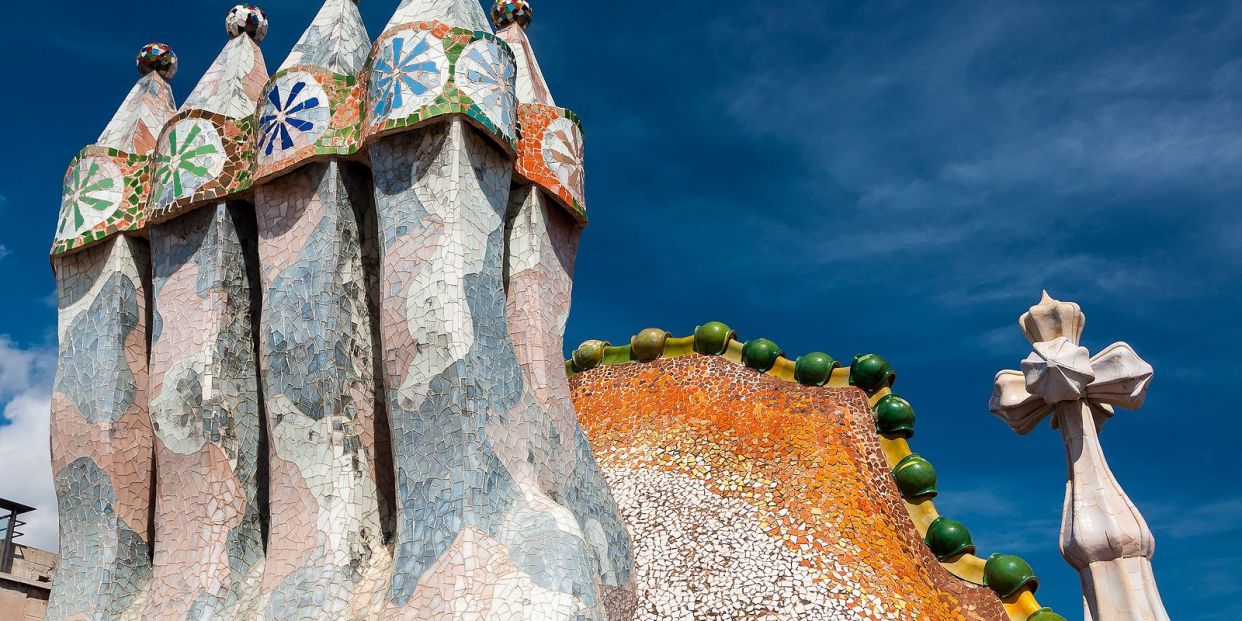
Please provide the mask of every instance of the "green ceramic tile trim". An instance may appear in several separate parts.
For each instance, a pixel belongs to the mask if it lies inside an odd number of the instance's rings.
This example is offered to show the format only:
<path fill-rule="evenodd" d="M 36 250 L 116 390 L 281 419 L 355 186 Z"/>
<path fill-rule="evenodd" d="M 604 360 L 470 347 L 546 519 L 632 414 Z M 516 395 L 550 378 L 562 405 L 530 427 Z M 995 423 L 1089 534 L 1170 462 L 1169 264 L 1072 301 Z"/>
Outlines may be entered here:
<path fill-rule="evenodd" d="M 602 364 L 610 365 L 613 364 L 621 364 L 635 361 L 631 354 L 631 349 L 628 344 L 623 346 L 610 346 L 605 349 Z"/>
<path fill-rule="evenodd" d="M 688 336 L 690 337 L 671 338 L 666 341 L 663 358 L 672 358 L 686 356 L 694 353 L 694 336 Z"/>
<path fill-rule="evenodd" d="M 823 352 L 813 352 L 799 358 L 803 360 L 801 372 L 796 361 L 786 358 L 774 342 L 762 338 L 743 343 L 724 323 L 711 322 L 695 329 L 695 335 L 677 338 L 659 329 L 649 328 L 632 337 L 631 342 L 648 349 L 663 340 L 662 352 L 647 351 L 648 356 L 659 353 L 648 361 L 692 355 L 718 355 L 729 361 L 786 381 L 797 383 L 810 388 L 855 386 L 867 393 L 884 451 L 917 530 L 929 548 L 945 568 L 959 578 L 977 585 L 990 587 L 1000 597 L 1013 621 L 1060 618 L 1049 609 L 1040 607 L 1033 597 L 1039 580 L 1022 559 L 1009 555 L 995 555 L 986 561 L 974 554 L 975 548 L 968 530 L 959 522 L 939 516 L 931 499 L 938 491 L 934 467 L 925 459 L 909 450 L 906 439 L 913 435 L 914 411 L 907 401 L 891 392 L 897 374 L 886 360 L 875 354 L 856 355 L 850 367 L 844 367 Z M 564 365 L 569 377 L 602 365 L 641 363 L 630 345 L 614 346 L 602 341 L 586 341 Z"/>

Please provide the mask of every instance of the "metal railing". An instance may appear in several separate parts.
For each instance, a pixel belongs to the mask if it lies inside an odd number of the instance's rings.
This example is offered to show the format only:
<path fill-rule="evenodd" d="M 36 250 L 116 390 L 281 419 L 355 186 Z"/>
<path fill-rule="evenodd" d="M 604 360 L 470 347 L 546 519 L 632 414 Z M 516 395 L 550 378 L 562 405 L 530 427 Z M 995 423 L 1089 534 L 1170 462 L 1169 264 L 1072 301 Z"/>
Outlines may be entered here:
<path fill-rule="evenodd" d="M 24 534 L 16 530 L 27 523 L 18 517 L 36 509 L 7 499 L 0 498 L 0 527 L 3 527 L 3 543 L 0 547 L 0 573 L 11 573 L 16 552 L 16 545 L 15 540 Z"/>

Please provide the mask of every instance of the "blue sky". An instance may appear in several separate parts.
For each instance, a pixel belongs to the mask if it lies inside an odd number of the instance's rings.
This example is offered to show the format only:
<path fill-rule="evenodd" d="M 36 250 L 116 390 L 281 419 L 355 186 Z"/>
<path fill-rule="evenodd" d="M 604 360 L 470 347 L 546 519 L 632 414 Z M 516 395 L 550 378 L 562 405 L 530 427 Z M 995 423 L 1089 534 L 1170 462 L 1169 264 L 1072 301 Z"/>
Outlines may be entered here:
<path fill-rule="evenodd" d="M 1026 556 L 1044 581 L 1039 598 L 1072 619 L 1081 613 L 1078 581 L 1056 550 L 1065 468 L 1059 434 L 1045 426 L 1020 439 L 986 411 L 993 375 L 1029 353 L 1014 321 L 1045 289 L 1081 304 L 1089 317 L 1084 342 L 1093 351 L 1119 339 L 1130 343 L 1158 372 L 1144 409 L 1117 415 L 1104 429 L 1103 441 L 1114 471 L 1149 521 L 1159 543 L 1154 567 L 1173 618 L 1218 620 L 1242 618 L 1242 494 L 1234 445 L 1241 427 L 1229 386 L 1242 371 L 1237 355 L 1242 282 L 1242 5 L 1228 2 L 833 1 L 813 0 L 728 4 L 707 1 L 600 3 L 541 0 L 530 33 L 557 101 L 583 116 L 588 140 L 588 192 L 592 221 L 584 236 L 567 343 L 598 337 L 621 342 L 643 327 L 660 326 L 682 336 L 706 320 L 725 320 L 745 338 L 772 337 L 792 356 L 821 349 L 843 359 L 869 351 L 887 356 L 899 372 L 898 390 L 913 402 L 920 418 L 914 445 L 941 473 L 940 510 L 968 523 L 982 552 L 1007 551 Z M 0 407 L 0 463 L 14 475 L 0 477 L 0 495 L 46 508 L 31 525 L 31 543 L 54 544 L 44 433 L 55 342 L 54 285 L 47 262 L 64 168 L 76 151 L 96 137 L 136 77 L 131 57 L 148 40 L 168 42 L 181 56 L 177 95 L 184 98 L 225 41 L 222 22 L 230 1 L 165 2 L 120 9 L 113 3 L 67 1 L 25 4 L 21 20 L 0 42 L 11 85 L 0 106 L 10 154 L 0 168 L 0 215 L 12 223 L 0 236 Z M 268 0 L 271 33 L 263 46 L 274 69 L 307 25 L 319 4 L 302 0 Z M 360 5 L 374 35 L 398 3 L 368 0 Z"/>

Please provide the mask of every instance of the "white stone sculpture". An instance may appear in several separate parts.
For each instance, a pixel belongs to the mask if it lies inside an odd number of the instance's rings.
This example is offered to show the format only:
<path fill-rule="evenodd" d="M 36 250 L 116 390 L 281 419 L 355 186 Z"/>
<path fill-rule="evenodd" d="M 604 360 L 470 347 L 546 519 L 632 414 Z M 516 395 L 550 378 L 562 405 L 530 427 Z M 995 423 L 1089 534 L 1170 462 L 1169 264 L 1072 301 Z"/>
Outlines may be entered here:
<path fill-rule="evenodd" d="M 1097 435 L 1102 425 L 1113 413 L 1113 406 L 1131 410 L 1142 406 L 1154 370 L 1125 343 L 1115 343 L 1094 356 L 1078 344 L 1086 318 L 1077 304 L 1057 301 L 1044 292 L 1042 301 L 1021 317 L 1019 325 L 1035 350 L 1021 364 L 1021 371 L 1003 370 L 997 376 L 989 409 L 1019 434 L 1027 434 L 1044 418 L 1053 413 L 1052 425 L 1061 431 L 1070 468 L 1059 544 L 1064 557 L 1081 574 L 1087 618 L 1096 621 L 1168 621 L 1150 565 L 1156 542 L 1145 521 L 1114 477 L 1107 464 Z"/>

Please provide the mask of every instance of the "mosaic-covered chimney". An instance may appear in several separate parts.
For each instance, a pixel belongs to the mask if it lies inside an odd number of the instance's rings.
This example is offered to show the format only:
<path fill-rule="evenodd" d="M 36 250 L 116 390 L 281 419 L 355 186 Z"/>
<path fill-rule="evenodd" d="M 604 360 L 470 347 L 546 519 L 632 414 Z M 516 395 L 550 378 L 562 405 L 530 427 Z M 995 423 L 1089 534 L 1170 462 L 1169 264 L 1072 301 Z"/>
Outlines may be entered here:
<path fill-rule="evenodd" d="M 555 106 L 524 30 L 531 22 L 528 3 L 508 0 L 496 4 L 497 36 L 475 0 L 404 0 L 373 44 L 353 0 L 327 0 L 287 58 L 269 79 L 260 44 L 269 27 L 262 9 L 240 4 L 226 16 L 229 41 L 178 112 L 166 83 L 177 63 L 167 47 L 150 46 L 139 60 L 144 76 L 102 138 L 71 166 L 52 259 L 60 287 L 62 344 L 53 436 L 65 555 L 49 619 L 296 619 L 459 618 L 624 619 L 635 605 L 630 541 L 569 400 L 561 350 L 579 233 L 585 222 L 581 128 L 573 113 Z"/>
<path fill-rule="evenodd" d="M 395 569 L 388 602 L 405 610 L 434 608 L 418 577 L 459 571 L 450 559 L 469 559 L 471 549 L 508 560 L 496 564 L 494 578 L 515 588 L 491 597 L 532 599 L 553 618 L 604 618 L 615 591 L 628 589 L 604 568 L 628 562 L 628 542 L 596 516 L 576 513 L 613 510 L 608 490 L 593 463 L 582 468 L 592 476 L 581 501 L 569 502 L 546 484 L 536 454 L 552 451 L 550 431 L 555 414 L 526 391 L 524 373 L 508 328 L 504 287 L 505 228 L 517 151 L 516 65 L 511 48 L 491 32 L 480 6 L 471 0 L 444 1 L 408 0 L 399 7 L 375 47 L 363 133 L 380 137 L 368 147 L 374 179 L 381 257 L 381 326 L 398 493 Z M 457 444 L 442 459 L 427 460 L 427 446 Z M 515 610 L 522 605 L 504 599 L 486 604 L 492 610 Z M 594 461 L 588 452 L 575 454 L 573 460 Z"/>
<path fill-rule="evenodd" d="M 145 227 L 151 156 L 164 123 L 176 113 L 169 81 L 177 71 L 177 58 L 168 46 L 152 42 L 138 56 L 139 79 L 96 143 L 85 148 L 71 163 L 65 178 L 62 204 L 51 259 L 57 282 L 59 355 L 51 409 L 52 464 L 59 509 L 61 559 L 51 593 L 47 618 L 136 618 L 149 591 L 151 575 L 153 464 L 153 431 L 148 411 L 149 249 L 138 235 Z"/>
<path fill-rule="evenodd" d="M 328 0 L 265 88 L 257 115 L 255 212 L 262 305 L 257 339 L 269 444 L 270 530 L 260 609 L 271 619 L 325 618 L 346 619 L 358 613 L 374 618 L 382 608 L 384 591 L 391 567 L 391 553 L 384 543 L 392 492 L 387 428 L 377 387 L 371 280 L 375 268 L 373 234 L 363 232 L 374 219 L 368 173 L 348 158 L 359 151 L 358 106 L 364 88 L 356 77 L 365 65 L 371 43 L 353 0 Z"/>
<path fill-rule="evenodd" d="M 570 310 L 574 263 L 583 226 L 587 225 L 584 190 L 583 135 L 578 117 L 572 111 L 556 107 L 526 33 L 534 13 L 526 0 L 498 0 L 491 11 L 500 38 L 510 45 L 516 60 L 517 115 L 521 131 L 514 182 L 509 199 L 505 266 L 508 320 L 528 397 L 536 403 L 541 414 L 533 424 L 542 426 L 543 447 L 532 445 L 539 481 L 551 497 L 567 505 L 590 540 L 593 563 L 600 567 L 602 590 L 609 611 L 628 611 L 633 605 L 634 594 L 631 544 L 611 494 L 600 486 L 603 476 L 595 460 L 582 458 L 592 452 L 572 404 L 563 355 L 563 337 Z"/>
<path fill-rule="evenodd" d="M 238 194 L 251 187 L 253 115 L 268 73 L 259 44 L 267 32 L 268 23 L 261 9 L 239 4 L 225 18 L 229 40 L 164 131 L 157 149 L 148 211 L 152 261 L 152 296 L 150 412 L 155 433 L 154 573 L 144 619 L 254 618 L 264 563 L 262 473 L 266 458 L 261 452 L 262 416 L 255 356 L 253 320 L 257 305 L 252 277 L 254 233 L 253 210 Z"/>

